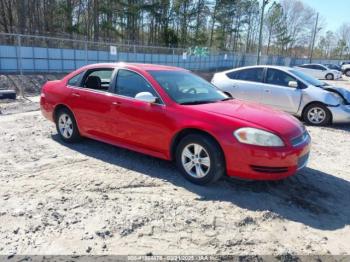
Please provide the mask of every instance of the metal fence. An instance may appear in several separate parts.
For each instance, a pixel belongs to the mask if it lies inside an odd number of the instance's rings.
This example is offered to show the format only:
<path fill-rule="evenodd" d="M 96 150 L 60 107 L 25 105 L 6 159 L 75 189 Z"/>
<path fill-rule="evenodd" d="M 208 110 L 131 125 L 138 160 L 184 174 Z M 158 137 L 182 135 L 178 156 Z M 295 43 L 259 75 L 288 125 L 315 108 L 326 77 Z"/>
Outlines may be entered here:
<path fill-rule="evenodd" d="M 100 42 L 27 35 L 0 33 L 0 73 L 34 73 L 38 72 L 49 73 L 62 73 L 69 72 L 87 64 L 106 62 L 119 62 L 117 61 L 159 64 L 177 66 L 192 70 L 209 71 L 214 71 L 231 68 L 256 64 L 257 58 L 255 54 L 248 54 L 210 50 L 203 52 L 195 52 L 193 48 L 186 49 L 139 45 L 129 45 L 116 43 Z M 276 56 L 263 56 L 261 58 L 261 64 L 267 64 L 291 66 L 298 64 L 307 63 L 307 59 Z M 312 62 L 325 63 L 332 63 L 339 64 L 338 60 L 318 60 L 316 59 Z"/>

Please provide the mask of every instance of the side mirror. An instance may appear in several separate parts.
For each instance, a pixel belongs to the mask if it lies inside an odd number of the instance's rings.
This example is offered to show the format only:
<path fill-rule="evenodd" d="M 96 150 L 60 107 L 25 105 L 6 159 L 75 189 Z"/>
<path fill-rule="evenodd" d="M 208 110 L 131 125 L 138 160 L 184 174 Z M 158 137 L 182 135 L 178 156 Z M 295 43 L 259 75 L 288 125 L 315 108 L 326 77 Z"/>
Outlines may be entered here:
<path fill-rule="evenodd" d="M 297 81 L 289 81 L 288 84 L 289 87 L 296 88 L 298 87 L 298 85 Z"/>
<path fill-rule="evenodd" d="M 135 99 L 149 103 L 155 103 L 157 98 L 153 96 L 150 92 L 140 92 L 135 95 Z"/>

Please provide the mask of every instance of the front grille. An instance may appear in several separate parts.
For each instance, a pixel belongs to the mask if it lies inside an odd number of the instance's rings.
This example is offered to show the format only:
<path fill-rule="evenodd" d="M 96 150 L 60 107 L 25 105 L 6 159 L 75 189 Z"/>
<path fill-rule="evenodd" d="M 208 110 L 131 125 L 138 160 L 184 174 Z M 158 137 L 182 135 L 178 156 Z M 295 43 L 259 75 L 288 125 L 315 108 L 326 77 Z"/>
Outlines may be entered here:
<path fill-rule="evenodd" d="M 271 167 L 261 166 L 251 165 L 251 167 L 254 171 L 262 173 L 283 173 L 288 171 L 288 168 L 286 167 Z"/>
<path fill-rule="evenodd" d="M 294 147 L 295 147 L 304 143 L 308 141 L 309 141 L 310 137 L 307 131 L 303 131 L 305 132 L 301 135 L 292 139 L 291 138 L 291 142 L 293 146 Z"/>

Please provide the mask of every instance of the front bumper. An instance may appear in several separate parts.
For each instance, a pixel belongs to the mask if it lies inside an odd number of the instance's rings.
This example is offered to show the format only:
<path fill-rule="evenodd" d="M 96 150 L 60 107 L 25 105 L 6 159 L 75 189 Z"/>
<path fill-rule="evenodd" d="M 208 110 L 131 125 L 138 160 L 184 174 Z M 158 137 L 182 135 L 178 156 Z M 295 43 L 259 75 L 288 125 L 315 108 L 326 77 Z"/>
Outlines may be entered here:
<path fill-rule="evenodd" d="M 350 122 L 350 105 L 340 105 L 338 106 L 328 106 L 328 108 L 332 114 L 332 119 L 333 123 L 346 123 Z"/>
<path fill-rule="evenodd" d="M 309 158 L 310 146 L 310 139 L 306 142 L 298 147 L 293 147 L 274 149 L 268 149 L 255 146 L 249 146 L 240 144 L 236 144 L 236 148 L 233 147 L 225 150 L 225 154 L 227 167 L 227 175 L 246 179 L 261 180 L 279 180 L 291 176 L 306 167 Z"/>

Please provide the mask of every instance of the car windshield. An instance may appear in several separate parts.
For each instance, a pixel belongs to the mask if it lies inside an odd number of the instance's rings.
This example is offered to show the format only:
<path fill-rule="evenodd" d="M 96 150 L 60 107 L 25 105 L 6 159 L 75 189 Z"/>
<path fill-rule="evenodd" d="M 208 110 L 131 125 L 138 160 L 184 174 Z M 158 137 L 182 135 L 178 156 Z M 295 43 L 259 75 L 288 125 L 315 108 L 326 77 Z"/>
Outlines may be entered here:
<path fill-rule="evenodd" d="M 177 71 L 163 70 L 165 71 L 157 70 L 148 71 L 159 84 L 166 92 L 176 103 L 185 105 L 209 103 L 231 99 L 229 97 L 208 82 L 201 78 L 189 72 L 185 71 Z"/>
<path fill-rule="evenodd" d="M 328 84 L 317 79 L 304 73 L 297 70 L 289 70 L 289 72 L 295 75 L 303 80 L 309 84 L 312 85 L 319 87 L 327 86 Z"/>

